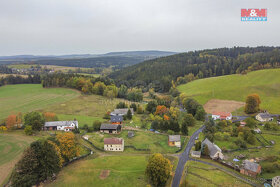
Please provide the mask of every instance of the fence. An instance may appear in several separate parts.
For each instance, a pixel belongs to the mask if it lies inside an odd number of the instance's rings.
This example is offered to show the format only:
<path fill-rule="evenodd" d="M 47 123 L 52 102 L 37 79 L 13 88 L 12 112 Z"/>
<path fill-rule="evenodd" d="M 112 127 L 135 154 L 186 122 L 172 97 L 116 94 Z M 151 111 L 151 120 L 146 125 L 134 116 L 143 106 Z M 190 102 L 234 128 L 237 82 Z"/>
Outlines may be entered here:
<path fill-rule="evenodd" d="M 96 149 L 100 151 L 105 152 L 104 149 L 102 149 L 98 147 L 97 147 L 90 141 L 84 138 L 82 139 L 85 140 L 87 142 Z"/>
<path fill-rule="evenodd" d="M 134 146 L 130 145 L 124 146 L 126 148 L 131 148 L 137 151 L 152 151 L 149 149 L 139 149 Z"/>

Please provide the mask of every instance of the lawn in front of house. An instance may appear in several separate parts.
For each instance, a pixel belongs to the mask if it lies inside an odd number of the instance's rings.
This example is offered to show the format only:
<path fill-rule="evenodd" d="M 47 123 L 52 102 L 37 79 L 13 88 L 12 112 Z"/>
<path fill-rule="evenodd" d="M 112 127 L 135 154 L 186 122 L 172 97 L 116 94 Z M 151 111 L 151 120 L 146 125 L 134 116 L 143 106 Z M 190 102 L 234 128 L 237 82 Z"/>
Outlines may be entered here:
<path fill-rule="evenodd" d="M 135 136 L 131 138 L 128 138 L 127 133 L 128 135 L 128 131 L 124 130 L 119 134 L 104 134 L 99 132 L 89 133 L 86 134 L 90 136 L 89 141 L 90 141 L 96 146 L 101 149 L 105 148 L 104 147 L 104 138 L 108 138 L 113 137 L 123 138 L 125 143 L 125 146 L 133 146 L 138 149 L 150 149 L 151 154 L 152 153 L 174 153 L 180 148 L 174 147 L 172 147 L 168 146 L 168 135 L 157 134 L 152 132 L 146 131 L 133 131 L 135 132 Z M 126 147 L 124 152 L 137 152 L 141 153 L 143 151 L 136 151 L 133 149 L 127 148 Z M 181 141 L 183 141 L 184 137 L 181 137 Z"/>
<path fill-rule="evenodd" d="M 120 187 L 124 186 L 131 187 L 143 186 L 147 185 L 145 177 L 145 170 L 148 160 L 148 156 L 107 156 L 95 158 L 88 159 L 75 162 L 64 168 L 62 170 L 59 174 L 57 179 L 52 183 L 51 183 L 46 186 L 68 186 L 66 187 L 73 186 L 109 186 Z M 100 178 L 100 174 L 105 170 L 109 170 L 109 176 L 102 178 L 104 179 Z"/>
<path fill-rule="evenodd" d="M 247 184 L 222 171 L 215 168 L 215 167 L 200 163 L 199 162 L 189 161 L 186 166 L 187 172 L 187 176 L 186 174 L 185 179 L 190 186 L 194 185 L 195 186 L 205 186 L 209 187 L 224 186 L 234 186 L 243 187 L 247 187 L 251 186 Z"/>

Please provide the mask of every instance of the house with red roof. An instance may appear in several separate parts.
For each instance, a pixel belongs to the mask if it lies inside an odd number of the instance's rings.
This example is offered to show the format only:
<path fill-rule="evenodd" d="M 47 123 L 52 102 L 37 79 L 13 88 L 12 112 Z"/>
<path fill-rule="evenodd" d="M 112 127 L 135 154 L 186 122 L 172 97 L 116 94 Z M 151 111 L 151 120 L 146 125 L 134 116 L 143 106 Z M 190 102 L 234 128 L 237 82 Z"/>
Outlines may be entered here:
<path fill-rule="evenodd" d="M 124 139 L 120 138 L 104 138 L 104 150 L 107 151 L 124 151 Z"/>
<path fill-rule="evenodd" d="M 219 120 L 217 119 L 222 120 L 231 120 L 232 118 L 232 114 L 229 112 L 213 112 L 212 114 L 212 118 L 215 120 Z"/>

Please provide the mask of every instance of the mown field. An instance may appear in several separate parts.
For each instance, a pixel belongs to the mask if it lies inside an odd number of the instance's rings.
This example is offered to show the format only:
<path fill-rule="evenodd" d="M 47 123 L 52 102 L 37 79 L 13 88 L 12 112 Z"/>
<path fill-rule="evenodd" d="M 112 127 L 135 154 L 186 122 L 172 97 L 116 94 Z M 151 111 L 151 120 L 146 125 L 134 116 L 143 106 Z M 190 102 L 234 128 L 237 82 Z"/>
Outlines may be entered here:
<path fill-rule="evenodd" d="M 197 186 L 197 187 L 201 186 L 214 187 L 219 186 L 243 187 L 247 187 L 251 186 L 241 181 L 224 172 L 219 170 L 214 167 L 200 163 L 192 161 L 187 162 L 187 170 L 188 174 L 185 178 L 188 184 L 188 186 Z"/>
<path fill-rule="evenodd" d="M 233 100 L 245 102 L 247 94 L 255 93 L 259 94 L 262 102 L 260 107 L 267 110 L 271 113 L 280 113 L 280 74 L 280 69 L 268 69 L 266 70 L 262 70 L 251 72 L 246 75 L 239 75 L 239 74 L 217 77 L 202 79 L 198 80 L 182 85 L 178 86 L 179 91 L 184 93 L 188 96 L 196 99 L 202 104 L 204 104 L 211 99 Z"/>
<path fill-rule="evenodd" d="M 148 158 L 147 156 L 103 156 L 98 158 L 79 161 L 74 163 L 70 165 L 65 168 L 60 172 L 56 181 L 46 186 L 63 186 L 68 187 L 73 186 L 101 186 L 120 187 L 125 186 L 130 187 L 143 186 L 147 185 L 144 174 Z M 100 176 L 103 170 L 109 170 L 109 176 Z"/>
<path fill-rule="evenodd" d="M 2 120 L 12 113 L 20 112 L 24 113 L 36 110 L 43 109 L 49 106 L 67 101 L 79 96 L 80 93 L 74 90 L 61 88 L 44 88 L 39 84 L 22 84 L 18 85 L 7 85 L 0 88 L 0 120 Z"/>
<path fill-rule="evenodd" d="M 31 142 L 35 140 L 31 137 L 26 136 L 20 133 L 0 133 L 0 186 L 10 174 L 14 166 L 18 160 L 19 160 L 20 156 L 26 147 L 28 147 Z"/>

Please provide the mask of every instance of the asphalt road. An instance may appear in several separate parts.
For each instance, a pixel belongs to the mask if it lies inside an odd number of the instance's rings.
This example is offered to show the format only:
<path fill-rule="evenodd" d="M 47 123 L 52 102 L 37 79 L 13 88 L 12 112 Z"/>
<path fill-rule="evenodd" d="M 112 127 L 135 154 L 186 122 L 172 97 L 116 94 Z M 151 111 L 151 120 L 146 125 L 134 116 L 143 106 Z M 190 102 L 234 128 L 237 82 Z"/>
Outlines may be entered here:
<path fill-rule="evenodd" d="M 205 127 L 204 124 L 201 128 L 194 132 L 192 136 L 191 136 L 185 149 L 183 153 L 180 154 L 179 160 L 175 173 L 172 184 L 172 187 L 179 187 L 182 175 L 186 162 L 190 159 L 189 156 L 190 151 L 195 142 L 195 138 L 200 134 Z"/>

